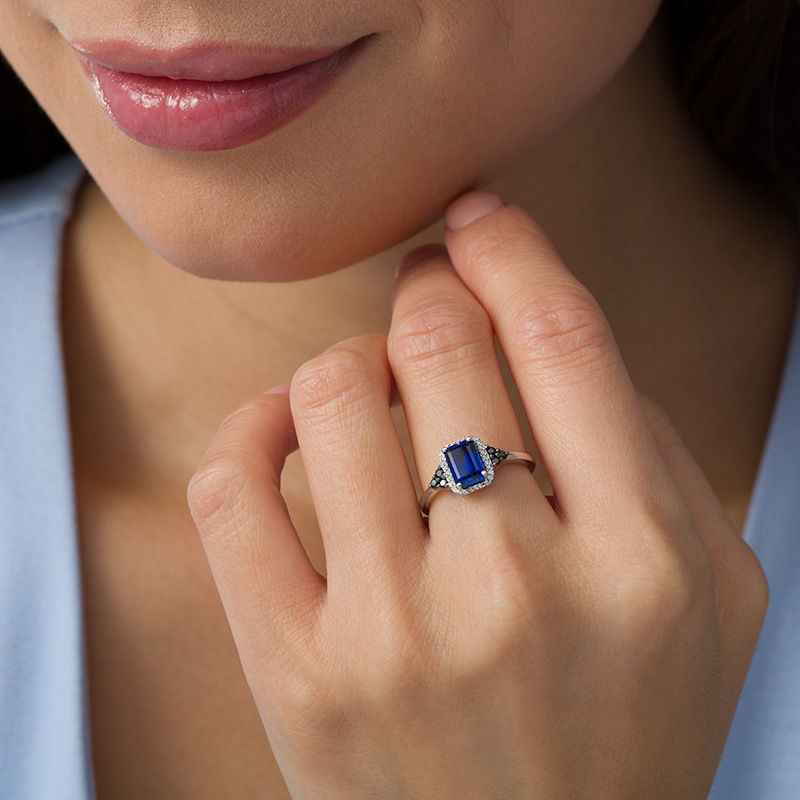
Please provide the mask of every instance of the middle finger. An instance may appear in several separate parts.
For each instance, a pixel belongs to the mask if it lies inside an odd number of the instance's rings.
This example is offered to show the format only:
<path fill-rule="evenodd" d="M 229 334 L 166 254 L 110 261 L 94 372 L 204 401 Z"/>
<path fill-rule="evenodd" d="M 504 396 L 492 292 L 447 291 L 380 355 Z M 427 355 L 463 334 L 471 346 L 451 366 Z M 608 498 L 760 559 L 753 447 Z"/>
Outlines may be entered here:
<path fill-rule="evenodd" d="M 658 451 L 609 323 L 596 300 L 565 265 L 551 241 L 527 212 L 515 205 L 498 207 L 499 198 L 481 190 L 463 195 L 445 211 L 448 225 L 445 236 L 456 270 L 490 316 L 520 392 L 543 465 L 565 518 L 596 519 L 597 511 L 621 513 L 627 522 L 634 502 L 644 503 L 646 510 L 657 496 L 660 508 L 682 516 L 685 505 Z M 626 497 L 626 503 L 611 504 L 612 497 Z"/>

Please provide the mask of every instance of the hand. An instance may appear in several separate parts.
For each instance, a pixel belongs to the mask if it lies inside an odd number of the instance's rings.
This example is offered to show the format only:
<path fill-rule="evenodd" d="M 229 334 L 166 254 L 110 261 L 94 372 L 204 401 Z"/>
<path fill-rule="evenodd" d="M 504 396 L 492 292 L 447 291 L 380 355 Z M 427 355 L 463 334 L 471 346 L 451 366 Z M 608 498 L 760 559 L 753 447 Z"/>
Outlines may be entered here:
<path fill-rule="evenodd" d="M 202 538 L 256 704 L 289 790 L 295 800 L 365 800 L 706 798 L 766 612 L 768 588 L 758 561 L 726 516 L 707 481 L 661 410 L 633 387 L 607 322 L 593 297 L 566 268 L 543 232 L 527 213 L 482 191 L 463 195 L 448 207 L 447 254 L 431 255 L 399 275 L 389 336 L 370 334 L 343 341 L 298 369 L 288 394 L 264 394 L 225 418 L 188 488 L 189 507 Z M 421 486 L 434 474 L 440 447 L 468 433 L 510 451 L 526 447 L 501 376 L 493 343 L 494 330 L 507 358 L 555 496 L 552 505 L 525 467 L 504 464 L 490 486 L 465 497 L 440 491 L 425 523 L 389 410 L 393 377 L 404 405 Z M 282 464 L 299 442 L 325 548 L 328 580 L 312 569 L 278 489 Z M 487 202 L 490 213 L 458 229 Z"/>

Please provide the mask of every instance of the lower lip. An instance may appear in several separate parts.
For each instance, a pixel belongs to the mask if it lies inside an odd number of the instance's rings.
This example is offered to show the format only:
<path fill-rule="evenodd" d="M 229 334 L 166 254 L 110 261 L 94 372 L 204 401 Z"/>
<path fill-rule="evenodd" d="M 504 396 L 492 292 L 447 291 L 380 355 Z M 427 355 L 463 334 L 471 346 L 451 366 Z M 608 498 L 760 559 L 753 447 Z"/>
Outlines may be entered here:
<path fill-rule="evenodd" d="M 350 61 L 364 39 L 359 40 L 325 58 L 281 72 L 232 81 L 177 80 L 112 70 L 79 54 L 80 59 L 100 102 L 119 129 L 138 142 L 157 148 L 190 151 L 224 150 L 244 145 L 263 137 L 294 119 L 328 91 Z"/>

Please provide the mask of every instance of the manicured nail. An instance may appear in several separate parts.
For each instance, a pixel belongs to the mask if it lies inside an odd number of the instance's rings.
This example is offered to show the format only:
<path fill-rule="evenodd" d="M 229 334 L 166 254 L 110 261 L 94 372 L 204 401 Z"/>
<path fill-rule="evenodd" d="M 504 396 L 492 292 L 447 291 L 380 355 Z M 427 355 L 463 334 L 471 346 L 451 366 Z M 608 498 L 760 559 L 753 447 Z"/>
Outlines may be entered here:
<path fill-rule="evenodd" d="M 504 206 L 502 199 L 496 194 L 482 190 L 472 190 L 458 197 L 445 210 L 445 220 L 447 228 L 452 231 L 456 231 Z"/>
<path fill-rule="evenodd" d="M 436 243 L 428 243 L 414 249 L 407 253 L 396 270 L 395 278 L 414 264 L 424 259 L 440 255 L 447 255 L 448 253 L 446 246 Z"/>
<path fill-rule="evenodd" d="M 286 384 L 278 385 L 271 388 L 262 393 L 265 395 L 274 394 L 279 394 L 288 395 L 290 390 L 290 384 Z"/>

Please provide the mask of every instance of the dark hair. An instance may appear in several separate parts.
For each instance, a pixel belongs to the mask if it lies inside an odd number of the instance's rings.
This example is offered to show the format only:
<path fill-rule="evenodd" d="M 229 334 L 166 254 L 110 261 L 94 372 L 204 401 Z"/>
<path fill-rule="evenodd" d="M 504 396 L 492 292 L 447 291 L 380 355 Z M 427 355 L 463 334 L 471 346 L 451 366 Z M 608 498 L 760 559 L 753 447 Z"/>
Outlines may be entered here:
<path fill-rule="evenodd" d="M 781 191 L 800 193 L 800 9 L 799 0 L 665 0 L 660 12 L 666 14 L 674 41 L 674 56 L 679 86 L 693 120 L 724 158 Z M 5 157 L 0 158 L 0 180 L 28 172 L 69 151 L 69 147 L 4 60 L 0 58 L 0 146 Z"/>
<path fill-rule="evenodd" d="M 673 51 L 680 91 L 694 121 L 724 158 L 774 187 L 779 193 L 800 194 L 800 0 L 666 0 L 662 11 L 667 15 L 674 43 Z"/>
<path fill-rule="evenodd" d="M 0 56 L 0 181 L 8 179 L 34 171 L 60 155 L 70 152 L 69 146 L 4 58 Z"/>

